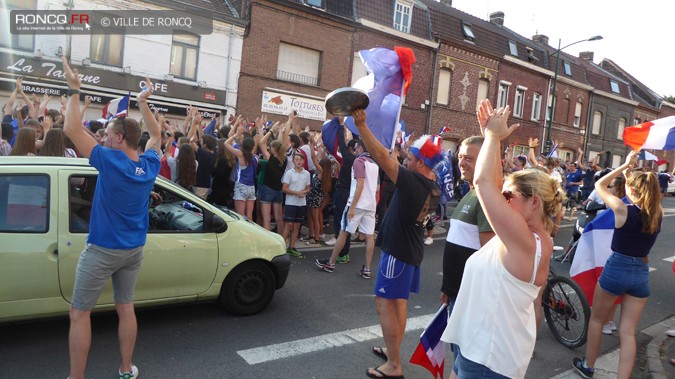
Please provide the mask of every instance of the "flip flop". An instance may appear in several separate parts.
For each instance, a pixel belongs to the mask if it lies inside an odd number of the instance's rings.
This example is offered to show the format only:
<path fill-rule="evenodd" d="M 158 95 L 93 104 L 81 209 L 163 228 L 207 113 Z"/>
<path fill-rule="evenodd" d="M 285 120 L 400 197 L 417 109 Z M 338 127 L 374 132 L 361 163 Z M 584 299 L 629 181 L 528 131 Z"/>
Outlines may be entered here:
<path fill-rule="evenodd" d="M 392 376 L 387 375 L 380 370 L 379 371 L 379 367 L 375 368 L 371 368 L 366 371 L 366 375 L 371 378 L 380 379 L 378 378 L 398 379 L 404 379 L 404 375 Z M 377 376 L 373 374 L 371 374 L 369 370 L 371 370 L 371 369 L 381 375 L 382 376 Z"/>
<path fill-rule="evenodd" d="M 371 348 L 373 353 L 374 354 L 382 359 L 386 361 L 389 359 L 381 346 L 375 346 Z"/>

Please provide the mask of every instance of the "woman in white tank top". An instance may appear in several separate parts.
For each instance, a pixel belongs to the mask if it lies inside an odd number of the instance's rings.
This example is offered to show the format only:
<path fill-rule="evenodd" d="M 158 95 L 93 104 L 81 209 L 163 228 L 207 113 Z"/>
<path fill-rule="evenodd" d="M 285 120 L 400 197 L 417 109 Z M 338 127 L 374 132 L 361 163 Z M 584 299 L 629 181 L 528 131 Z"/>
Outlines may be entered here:
<path fill-rule="evenodd" d="M 533 352 L 536 336 L 533 301 L 547 278 L 549 261 L 552 250 L 552 241 L 549 235 L 553 228 L 552 216 L 560 211 L 564 195 L 559 183 L 544 172 L 536 169 L 520 170 L 501 180 L 500 142 L 509 136 L 518 125 L 507 127 L 509 108 L 493 109 L 488 100 L 483 100 L 478 115 L 478 121 L 485 138 L 477 160 L 474 183 L 482 208 L 496 235 L 467 261 L 459 293 L 442 340 L 457 345 L 459 353 L 455 360 L 452 377 L 465 378 L 523 378 Z"/>

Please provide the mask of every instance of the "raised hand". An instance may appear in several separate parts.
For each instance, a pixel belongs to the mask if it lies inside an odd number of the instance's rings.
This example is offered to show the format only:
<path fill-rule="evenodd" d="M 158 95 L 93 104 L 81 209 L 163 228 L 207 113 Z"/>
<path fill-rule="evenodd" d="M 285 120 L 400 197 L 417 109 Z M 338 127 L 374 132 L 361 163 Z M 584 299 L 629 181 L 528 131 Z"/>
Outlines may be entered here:
<path fill-rule="evenodd" d="M 494 108 L 492 107 L 491 103 L 488 99 L 484 99 L 481 103 L 479 109 L 476 113 L 479 125 L 480 131 L 482 136 L 485 136 L 485 128 L 489 119 L 490 115 L 494 112 Z"/>
<path fill-rule="evenodd" d="M 531 136 L 528 140 L 528 146 L 531 148 L 535 148 L 539 146 L 539 142 L 538 138 L 533 138 Z"/>
<path fill-rule="evenodd" d="M 67 60 L 65 55 L 62 55 L 62 62 L 64 71 L 69 88 L 80 90 L 81 82 L 79 77 L 79 73 L 77 69 L 72 70 Z"/>
<path fill-rule="evenodd" d="M 22 77 L 18 77 L 16 80 L 16 87 L 15 89 L 17 93 L 23 93 L 23 89 L 22 82 L 23 84 L 23 79 Z"/>
<path fill-rule="evenodd" d="M 509 127 L 507 124 L 508 118 L 510 114 L 510 109 L 508 105 L 506 107 L 495 110 L 491 113 L 485 126 L 484 129 L 485 136 L 490 135 L 499 140 L 503 140 L 513 133 L 521 124 L 515 124 Z M 483 109 L 486 101 L 480 104 Z M 487 107 L 483 110 L 487 112 Z"/>
<path fill-rule="evenodd" d="M 150 95 L 153 91 L 153 84 L 150 80 L 146 75 L 145 86 L 143 87 L 143 91 L 138 94 L 137 98 L 137 102 L 140 102 L 147 101 Z"/>

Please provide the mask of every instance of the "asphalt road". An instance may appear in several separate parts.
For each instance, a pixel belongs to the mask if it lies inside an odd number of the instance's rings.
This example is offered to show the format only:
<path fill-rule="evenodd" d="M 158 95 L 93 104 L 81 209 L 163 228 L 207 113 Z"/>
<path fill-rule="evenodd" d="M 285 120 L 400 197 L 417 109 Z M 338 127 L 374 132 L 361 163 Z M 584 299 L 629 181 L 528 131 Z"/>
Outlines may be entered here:
<path fill-rule="evenodd" d="M 278 291 L 269 307 L 257 316 L 239 318 L 225 314 L 217 304 L 203 304 L 138 310 L 139 336 L 134 357 L 142 378 L 364 378 L 367 367 L 382 364 L 381 360 L 370 352 L 371 346 L 383 344 L 372 294 L 374 279 L 364 280 L 357 275 L 364 259 L 363 247 L 353 247 L 350 264 L 339 265 L 333 274 L 319 271 L 313 264 L 315 257 L 325 258 L 330 252 L 324 248 L 306 252 L 307 259 L 293 259 L 293 267 L 285 287 Z M 0 378 L 66 378 L 68 373 L 67 318 L 0 325 Z M 675 278 L 671 270 L 673 251 L 675 238 L 675 200 L 667 199 L 665 204 L 668 209 L 661 234 L 650 256 L 652 294 L 640 323 L 641 329 L 675 314 Z M 437 309 L 441 278 L 444 235 L 439 235 L 433 245 L 427 248 L 422 266 L 421 292 L 409 300 L 409 328 L 404 341 L 402 355 L 407 361 L 414 351 L 424 324 Z M 93 341 L 87 369 L 88 378 L 116 378 L 119 359 L 115 314 L 96 314 L 93 318 Z M 537 338 L 536 355 L 529 366 L 527 378 L 547 378 L 569 369 L 572 356 L 583 355 L 583 349 L 571 350 L 555 341 L 544 322 Z M 420 366 L 405 364 L 404 371 L 406 378 L 431 378 L 430 374 Z M 561 233 L 556 239 L 556 245 L 564 245 L 571 235 L 571 223 L 564 220 Z M 617 335 L 604 338 L 602 352 L 615 349 L 619 343 Z M 570 265 L 554 262 L 558 274 L 567 274 Z M 446 378 L 453 355 L 448 351 L 446 355 Z M 377 249 L 372 269 L 377 266 Z"/>

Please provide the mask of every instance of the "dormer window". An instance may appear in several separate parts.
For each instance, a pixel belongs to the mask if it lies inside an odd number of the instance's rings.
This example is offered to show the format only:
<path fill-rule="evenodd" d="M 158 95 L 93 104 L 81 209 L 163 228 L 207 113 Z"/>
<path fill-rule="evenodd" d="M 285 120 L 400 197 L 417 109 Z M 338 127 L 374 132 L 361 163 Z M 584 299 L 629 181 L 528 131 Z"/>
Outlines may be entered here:
<path fill-rule="evenodd" d="M 564 71 L 565 75 L 571 76 L 571 67 L 569 63 L 569 62 L 564 61 L 563 63 L 564 65 Z"/>
<path fill-rule="evenodd" d="M 324 0 L 304 0 L 307 5 L 309 5 L 320 8 L 325 8 L 324 2 L 326 1 Z"/>
<path fill-rule="evenodd" d="M 462 29 L 465 40 L 470 42 L 474 42 L 476 38 L 472 30 L 472 25 L 469 23 L 463 21 L 462 24 Z"/>
<path fill-rule="evenodd" d="M 513 41 L 509 41 L 510 54 L 517 57 L 518 56 L 518 52 L 516 43 Z"/>
<path fill-rule="evenodd" d="M 409 4 L 397 1 L 395 5 L 394 20 L 394 28 L 404 33 L 410 33 L 410 29 L 412 8 Z"/>
<path fill-rule="evenodd" d="M 610 80 L 610 84 L 612 92 L 618 94 L 620 94 L 620 90 L 619 86 L 617 82 L 613 80 Z"/>

